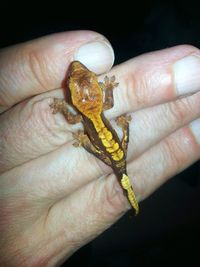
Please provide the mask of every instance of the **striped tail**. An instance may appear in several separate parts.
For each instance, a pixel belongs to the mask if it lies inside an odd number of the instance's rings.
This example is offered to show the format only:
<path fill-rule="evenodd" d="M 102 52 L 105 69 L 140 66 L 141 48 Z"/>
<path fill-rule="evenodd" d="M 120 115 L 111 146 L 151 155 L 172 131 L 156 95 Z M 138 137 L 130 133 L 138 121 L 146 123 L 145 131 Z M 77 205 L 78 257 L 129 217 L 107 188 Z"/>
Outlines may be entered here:
<path fill-rule="evenodd" d="M 139 212 L 139 208 L 137 200 L 135 195 L 131 184 L 129 178 L 126 174 L 122 174 L 121 184 L 124 190 L 126 190 L 127 194 L 127 196 L 131 204 L 135 211 L 135 215 L 137 215 Z"/>

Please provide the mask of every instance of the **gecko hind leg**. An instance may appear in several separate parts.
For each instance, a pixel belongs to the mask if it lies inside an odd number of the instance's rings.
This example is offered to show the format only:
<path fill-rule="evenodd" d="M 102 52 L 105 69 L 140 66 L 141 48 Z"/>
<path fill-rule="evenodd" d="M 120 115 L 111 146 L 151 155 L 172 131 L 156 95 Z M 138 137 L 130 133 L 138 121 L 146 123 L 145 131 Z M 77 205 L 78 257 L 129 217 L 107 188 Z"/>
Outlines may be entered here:
<path fill-rule="evenodd" d="M 115 76 L 110 77 L 106 76 L 105 75 L 104 82 L 99 82 L 100 85 L 103 93 L 103 110 L 107 110 L 113 107 L 114 103 L 113 98 L 113 89 L 118 86 L 118 84 L 115 80 Z"/>
<path fill-rule="evenodd" d="M 93 154 L 98 158 L 103 161 L 103 162 L 109 166 L 111 166 L 111 162 L 109 158 L 105 155 L 103 151 L 102 151 L 98 148 L 93 145 L 89 138 L 84 132 L 80 130 L 79 132 L 73 133 L 73 136 L 76 140 L 74 144 L 72 144 L 76 147 L 78 147 L 83 146 L 89 153 Z"/>
<path fill-rule="evenodd" d="M 123 132 L 122 143 L 122 147 L 124 150 L 125 154 L 127 154 L 127 150 L 129 139 L 129 124 L 131 120 L 131 115 L 122 115 L 118 117 L 117 117 L 116 121 L 117 125 L 121 127 Z"/>
<path fill-rule="evenodd" d="M 82 116 L 78 114 L 75 114 L 70 111 L 69 106 L 65 100 L 64 99 L 54 98 L 54 100 L 52 104 L 50 106 L 52 110 L 53 114 L 60 112 L 64 115 L 66 119 L 69 124 L 75 124 L 82 121 Z"/>

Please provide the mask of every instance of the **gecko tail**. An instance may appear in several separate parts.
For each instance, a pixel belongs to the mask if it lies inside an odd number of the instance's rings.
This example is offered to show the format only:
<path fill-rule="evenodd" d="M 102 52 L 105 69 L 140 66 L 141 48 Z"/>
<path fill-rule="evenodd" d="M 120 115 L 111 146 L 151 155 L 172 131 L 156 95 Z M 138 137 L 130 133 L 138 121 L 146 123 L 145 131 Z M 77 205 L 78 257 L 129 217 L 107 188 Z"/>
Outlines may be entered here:
<path fill-rule="evenodd" d="M 125 174 L 122 174 L 121 184 L 124 190 L 127 192 L 127 196 L 129 201 L 131 205 L 134 209 L 135 210 L 135 214 L 136 216 L 139 212 L 139 206 L 134 192 L 131 184 L 130 181 L 129 177 Z"/>

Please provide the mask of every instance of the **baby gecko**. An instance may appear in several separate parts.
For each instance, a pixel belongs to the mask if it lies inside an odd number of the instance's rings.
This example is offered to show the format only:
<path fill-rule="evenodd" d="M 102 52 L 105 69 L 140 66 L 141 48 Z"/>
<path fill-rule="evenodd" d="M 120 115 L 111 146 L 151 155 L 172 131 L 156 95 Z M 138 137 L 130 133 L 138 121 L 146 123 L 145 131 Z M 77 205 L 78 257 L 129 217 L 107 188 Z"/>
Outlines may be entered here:
<path fill-rule="evenodd" d="M 113 97 L 113 89 L 119 84 L 115 82 L 115 77 L 108 78 L 106 75 L 103 82 L 98 82 L 97 75 L 93 72 L 87 69 L 83 64 L 78 61 L 73 61 L 69 67 L 67 82 L 67 88 L 70 92 L 70 105 L 75 109 L 76 114 L 72 113 L 67 102 L 63 99 L 55 98 L 53 103 L 49 106 L 53 109 L 53 113 L 62 112 L 69 123 L 74 124 L 82 121 L 84 127 L 84 131 L 79 131 L 73 135 L 77 141 L 74 145 L 77 146 L 82 146 L 90 153 L 91 153 L 101 160 L 106 164 L 112 168 L 130 203 L 134 209 L 137 215 L 139 211 L 139 207 L 131 184 L 126 169 L 126 159 L 129 136 L 129 123 L 131 119 L 131 116 L 123 115 L 119 116 L 116 120 L 117 124 L 123 129 L 123 136 L 121 142 L 116 132 L 104 115 L 102 111 L 112 108 L 114 104 Z"/>

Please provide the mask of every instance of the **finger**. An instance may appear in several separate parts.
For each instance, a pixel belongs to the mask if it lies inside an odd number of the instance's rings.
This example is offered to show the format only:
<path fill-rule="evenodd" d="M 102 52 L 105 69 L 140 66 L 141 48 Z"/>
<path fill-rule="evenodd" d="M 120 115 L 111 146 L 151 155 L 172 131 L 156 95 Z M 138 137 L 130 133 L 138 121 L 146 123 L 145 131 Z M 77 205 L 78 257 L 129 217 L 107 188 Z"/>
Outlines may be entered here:
<path fill-rule="evenodd" d="M 200 117 L 200 91 L 199 93 L 170 102 L 145 109 L 139 111 L 132 114 L 132 120 L 130 124 L 130 133 L 128 155 L 128 160 L 136 158 L 142 154 L 143 152 L 156 144 L 166 137 L 174 132 L 180 128 L 188 124 L 192 121 Z"/>
<path fill-rule="evenodd" d="M 147 151 L 129 165 L 129 173 L 132 178 L 132 181 L 135 186 L 137 192 L 138 199 L 141 200 L 145 199 L 147 197 L 161 185 L 169 179 L 182 171 L 195 162 L 200 159 L 200 119 L 197 119 L 186 126 L 178 130 Z"/>
<path fill-rule="evenodd" d="M 102 73 L 109 70 L 113 64 L 114 56 L 111 46 L 107 40 L 101 35 L 97 33 L 89 31 L 74 31 L 70 32 L 55 34 L 24 43 L 2 50 L 0 54 L 0 106 L 2 111 L 7 109 L 17 103 L 31 96 L 50 90 L 61 87 L 62 82 L 65 77 L 67 68 L 70 62 L 74 59 L 79 60 L 88 65 L 93 70 L 98 73 Z"/>
<path fill-rule="evenodd" d="M 118 183 L 114 176 L 100 178 L 94 181 L 77 191 L 69 197 L 64 199 L 52 206 L 47 215 L 47 226 L 57 224 L 51 240 L 55 240 L 60 232 L 64 233 L 64 238 L 60 239 L 60 246 L 65 248 L 60 255 L 61 259 L 66 254 L 73 251 L 78 247 L 92 240 L 122 216 L 127 209 L 127 201 L 119 187 Z M 196 161 L 200 156 L 200 135 L 196 138 L 188 127 L 178 131 L 156 146 L 134 162 L 129 167 L 129 176 L 134 175 L 133 181 L 136 194 L 140 201 L 145 198 L 168 179 Z M 47 232 L 52 231 L 52 227 L 47 228 Z M 60 218 L 59 223 L 56 219 Z"/>
<path fill-rule="evenodd" d="M 45 207 L 72 193 L 93 180 L 101 176 L 112 172 L 111 168 L 108 167 L 91 154 L 87 152 L 82 148 L 77 148 L 72 145 L 72 142 L 69 143 L 50 153 L 41 157 L 14 168 L 1 174 L 0 181 L 0 187 L 2 192 L 6 192 L 6 196 L 14 196 L 19 199 L 21 195 L 26 197 L 26 203 L 30 202 L 30 204 L 36 200 L 42 203 L 41 206 Z"/>
<path fill-rule="evenodd" d="M 114 107 L 110 110 L 106 111 L 106 114 L 111 117 L 115 117 L 121 114 L 135 111 L 142 108 L 146 108 L 154 105 L 174 100 L 185 95 L 194 93 L 200 90 L 200 55 L 199 50 L 191 46 L 183 45 L 142 55 L 113 68 L 109 74 L 110 76 L 115 75 L 118 83 L 119 81 L 119 86 L 114 91 Z"/>

